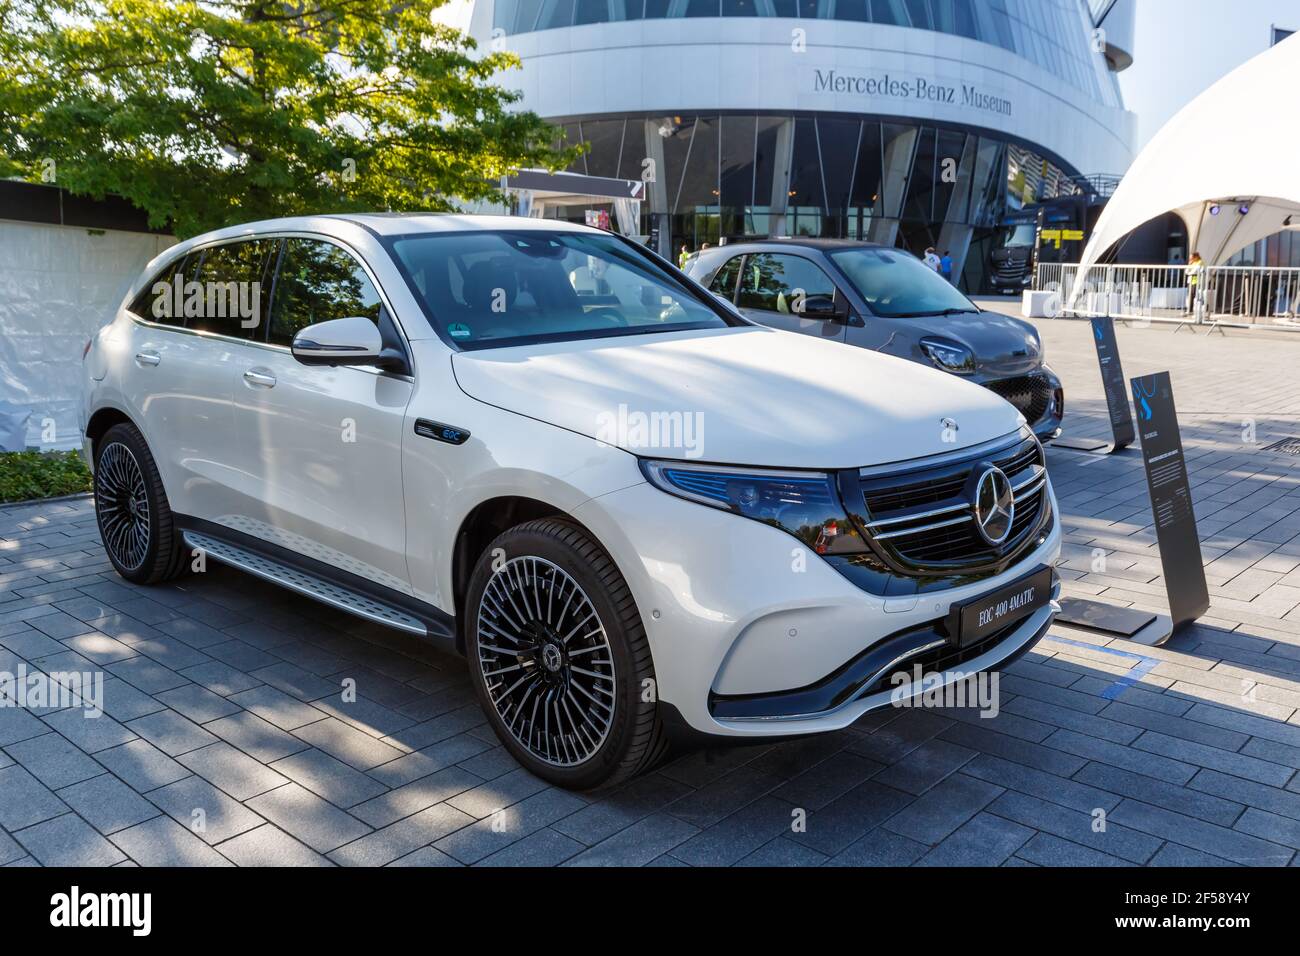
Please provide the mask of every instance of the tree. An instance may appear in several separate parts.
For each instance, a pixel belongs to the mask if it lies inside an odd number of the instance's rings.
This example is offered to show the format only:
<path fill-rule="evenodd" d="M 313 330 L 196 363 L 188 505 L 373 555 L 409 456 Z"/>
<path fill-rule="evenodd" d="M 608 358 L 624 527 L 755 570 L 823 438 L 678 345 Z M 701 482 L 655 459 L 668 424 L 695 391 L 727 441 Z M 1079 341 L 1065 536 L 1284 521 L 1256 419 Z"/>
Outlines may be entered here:
<path fill-rule="evenodd" d="M 447 209 L 454 197 L 468 200 L 497 197 L 500 176 L 520 167 L 562 168 L 577 152 L 558 143 L 558 133 L 533 114 L 510 109 L 517 96 L 493 81 L 498 71 L 519 63 L 512 54 L 495 51 L 480 55 L 472 39 L 433 19 L 441 0 L 0 0 L 0 176 L 56 183 L 71 192 L 93 196 L 120 194 L 148 213 L 151 226 L 169 225 L 181 237 L 240 221 L 304 213 L 367 210 Z"/>

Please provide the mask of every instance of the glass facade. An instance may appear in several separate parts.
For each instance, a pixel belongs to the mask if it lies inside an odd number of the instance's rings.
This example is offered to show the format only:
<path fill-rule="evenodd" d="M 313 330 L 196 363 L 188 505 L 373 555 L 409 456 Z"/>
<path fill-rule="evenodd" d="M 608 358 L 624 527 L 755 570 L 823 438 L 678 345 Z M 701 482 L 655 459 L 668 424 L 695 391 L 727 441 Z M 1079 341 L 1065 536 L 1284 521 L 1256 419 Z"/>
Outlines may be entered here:
<path fill-rule="evenodd" d="M 995 45 L 1036 64 L 1105 106 L 1120 106 L 1120 97 L 1113 75 L 1100 63 L 1101 53 L 1092 49 L 1090 15 L 1082 0 L 495 0 L 493 28 L 506 36 L 556 28 L 630 20 L 705 17 L 773 17 L 851 21 L 907 27 L 951 34 Z"/>
<path fill-rule="evenodd" d="M 968 262 L 967 249 L 978 248 L 997 229 L 1005 212 L 1056 194 L 1070 181 L 1067 172 L 1025 148 L 988 135 L 934 125 L 860 118 L 838 114 L 806 115 L 702 114 L 669 116 L 596 118 L 560 123 L 569 142 L 585 142 L 590 150 L 569 169 L 573 172 L 628 179 L 650 178 L 642 206 L 642 235 L 657 233 L 675 250 L 755 236 L 792 235 L 861 239 L 920 252 L 929 246 L 952 251 L 957 262 Z M 983 253 L 963 273 L 963 284 L 973 290 L 983 286 Z M 559 210 L 562 218 L 583 222 L 585 207 Z"/>

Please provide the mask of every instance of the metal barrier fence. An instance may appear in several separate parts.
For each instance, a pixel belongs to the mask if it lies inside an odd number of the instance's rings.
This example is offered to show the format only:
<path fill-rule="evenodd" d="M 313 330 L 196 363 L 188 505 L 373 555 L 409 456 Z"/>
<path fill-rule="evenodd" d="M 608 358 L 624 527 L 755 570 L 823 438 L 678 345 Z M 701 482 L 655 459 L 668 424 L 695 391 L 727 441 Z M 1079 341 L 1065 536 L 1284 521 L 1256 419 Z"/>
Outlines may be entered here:
<path fill-rule="evenodd" d="M 1047 309 L 1059 315 L 1079 317 L 1106 315 L 1125 320 L 1236 327 L 1259 326 L 1300 328 L 1300 268 L 1237 266 L 1203 267 L 1196 285 L 1190 284 L 1186 265 L 1097 265 L 1088 270 L 1082 289 L 1076 289 L 1079 265 L 1071 263 L 1039 263 L 1032 289 L 1052 294 L 1054 304 Z"/>

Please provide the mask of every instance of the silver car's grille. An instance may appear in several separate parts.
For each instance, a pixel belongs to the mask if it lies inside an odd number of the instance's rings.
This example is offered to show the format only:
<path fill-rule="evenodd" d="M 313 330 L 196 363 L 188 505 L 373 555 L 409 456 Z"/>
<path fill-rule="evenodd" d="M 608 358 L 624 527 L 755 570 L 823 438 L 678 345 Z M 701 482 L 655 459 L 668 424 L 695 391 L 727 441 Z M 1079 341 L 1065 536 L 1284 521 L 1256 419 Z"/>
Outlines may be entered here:
<path fill-rule="evenodd" d="M 980 569 L 991 564 L 1007 562 L 1033 543 L 1048 514 L 1047 474 L 1041 444 L 1028 434 L 979 455 L 883 475 L 865 474 L 859 478 L 863 501 L 865 530 L 876 551 L 902 573 L 948 573 Z M 970 487 L 972 472 L 982 472 L 987 465 L 997 466 L 1009 480 L 1015 501 L 1010 531 L 1002 544 L 992 545 L 978 531 Z"/>

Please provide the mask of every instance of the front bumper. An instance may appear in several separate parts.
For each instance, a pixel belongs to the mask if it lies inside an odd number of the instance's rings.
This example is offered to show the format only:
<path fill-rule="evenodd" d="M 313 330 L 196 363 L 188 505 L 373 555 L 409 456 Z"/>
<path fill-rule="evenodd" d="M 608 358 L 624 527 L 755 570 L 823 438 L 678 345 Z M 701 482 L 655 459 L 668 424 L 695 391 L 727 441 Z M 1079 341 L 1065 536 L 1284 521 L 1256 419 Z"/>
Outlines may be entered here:
<path fill-rule="evenodd" d="M 794 735 L 830 731 L 850 725 L 867 711 L 889 704 L 890 690 L 838 700 L 825 707 L 776 709 L 756 720 L 715 707 L 720 698 L 784 695 L 821 684 L 864 654 L 909 631 L 931 627 L 956 603 L 963 603 L 1018 579 L 1037 566 L 1054 565 L 1061 547 L 1054 494 L 1052 526 L 1044 543 L 998 574 L 952 589 L 899 598 L 879 596 L 857 587 L 791 535 L 758 522 L 671 496 L 645 483 L 590 500 L 574 513 L 605 545 L 623 573 L 639 607 L 653 655 L 657 698 L 677 711 L 684 723 L 699 734 L 736 738 Z M 994 667 L 1031 646 L 1045 631 L 1055 611 L 1048 605 L 960 667 L 967 674 Z"/>

